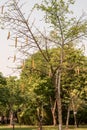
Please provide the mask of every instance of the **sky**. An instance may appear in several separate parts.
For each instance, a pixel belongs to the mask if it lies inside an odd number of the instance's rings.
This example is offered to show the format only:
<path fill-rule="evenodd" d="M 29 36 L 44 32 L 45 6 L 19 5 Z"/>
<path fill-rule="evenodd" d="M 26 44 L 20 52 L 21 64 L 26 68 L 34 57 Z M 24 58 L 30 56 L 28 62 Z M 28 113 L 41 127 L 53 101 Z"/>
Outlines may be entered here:
<path fill-rule="evenodd" d="M 18 75 L 16 74 L 18 73 L 13 73 L 12 68 L 15 67 L 15 63 L 14 63 L 12 58 L 8 58 L 14 56 L 15 52 L 14 48 L 9 45 L 11 45 L 13 41 L 7 40 L 7 36 L 8 32 L 9 31 L 3 30 L 0 29 L 0 72 L 2 72 L 4 76 Z M 80 16 L 83 11 L 87 12 L 87 0 L 76 0 L 75 4 L 72 8 L 73 12 L 74 10 L 75 16 Z M 33 19 L 35 16 L 36 25 L 39 25 L 39 20 L 40 22 L 40 28 L 43 27 L 43 21 L 41 24 L 42 15 L 44 14 L 40 13 L 36 13 L 32 15 Z M 27 4 L 26 5 L 25 11 L 28 12 L 26 11 L 27 9 L 31 10 L 31 9 L 36 2 L 41 2 L 41 0 L 25 0 Z M 7 0 L 0 0 L 0 7 L 5 1 Z M 85 45 L 86 47 L 86 41 L 84 41 Z"/>

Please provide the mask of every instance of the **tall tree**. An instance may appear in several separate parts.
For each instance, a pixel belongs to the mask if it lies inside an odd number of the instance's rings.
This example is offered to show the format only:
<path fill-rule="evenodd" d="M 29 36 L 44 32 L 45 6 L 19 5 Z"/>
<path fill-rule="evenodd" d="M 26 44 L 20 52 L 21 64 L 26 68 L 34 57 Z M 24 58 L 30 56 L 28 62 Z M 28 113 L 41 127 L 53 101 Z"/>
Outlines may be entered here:
<path fill-rule="evenodd" d="M 62 73 L 64 70 L 63 61 L 64 63 L 64 46 L 71 43 L 69 42 L 73 42 L 72 43 L 76 41 L 77 40 L 78 40 L 83 37 L 86 36 L 87 32 L 86 34 L 87 26 L 86 27 L 87 22 L 86 21 L 82 21 L 81 16 L 77 21 L 77 19 L 70 17 L 66 17 L 68 16 L 66 15 L 71 13 L 69 9 L 69 6 L 72 4 L 74 4 L 74 1 L 72 0 L 70 0 L 66 2 L 63 0 L 52 0 L 51 2 L 48 0 L 44 1 L 41 5 L 37 5 L 37 7 L 46 13 L 45 18 L 47 23 L 51 23 L 50 24 L 53 29 L 53 33 L 52 31 L 53 38 L 55 41 L 56 46 L 59 46 L 61 49 L 59 56 L 60 55 L 59 63 L 54 72 L 55 72 L 54 80 L 56 88 L 56 93 L 55 93 L 58 106 L 58 116 L 59 126 L 59 130 L 63 129 L 62 128 L 62 112 L 61 95 L 61 79 Z"/>
<path fill-rule="evenodd" d="M 5 27 L 9 28 L 8 39 L 10 38 L 16 41 L 14 46 L 17 47 L 20 52 L 22 52 L 24 59 L 28 54 L 28 56 L 31 55 L 32 50 L 35 51 L 39 50 L 47 64 L 48 64 L 51 71 L 51 75 L 53 83 L 53 84 L 55 87 L 55 97 L 57 102 L 58 110 L 58 114 L 59 130 L 62 130 L 62 113 L 61 94 L 61 78 L 64 67 L 63 66 L 64 58 L 64 54 L 63 50 L 65 45 L 71 43 L 72 41 L 72 43 L 78 40 L 87 36 L 87 24 L 86 20 L 82 16 L 78 19 L 76 19 L 70 15 L 71 11 L 69 9 L 70 5 L 74 4 L 74 1 L 72 0 L 67 0 L 66 2 L 63 0 L 55 0 L 49 1 L 51 0 L 45 0 L 39 5 L 37 5 L 38 8 L 45 12 L 46 16 L 45 18 L 47 23 L 49 23 L 50 27 L 50 29 L 52 29 L 50 37 L 43 34 L 40 30 L 36 29 L 37 35 L 34 34 L 35 29 L 32 28 L 34 27 L 33 22 L 30 26 L 30 15 L 26 18 L 25 14 L 23 12 L 22 7 L 19 2 L 19 0 L 11 0 L 7 2 L 5 6 L 2 6 L 2 13 L 0 17 L 2 22 L 2 24 L 3 22 Z M 60 47 L 60 52 L 57 52 L 56 55 L 59 55 L 59 58 L 54 61 L 59 64 L 55 67 L 50 55 L 48 51 L 49 48 L 54 48 L 56 47 Z M 14 56 L 14 61 L 16 58 L 16 56 Z M 4 11 L 4 7 L 6 8 Z M 45 51 L 42 50 L 44 49 Z"/>
<path fill-rule="evenodd" d="M 64 70 L 62 73 L 62 77 L 61 81 L 62 85 L 61 93 L 62 99 L 63 104 L 62 105 L 65 111 L 64 106 L 66 106 L 65 108 L 67 107 L 70 112 L 71 109 L 75 113 L 77 112 L 82 103 L 80 102 L 82 102 L 81 98 L 82 92 L 86 86 L 86 77 L 87 73 L 85 72 L 84 74 L 84 68 L 85 70 L 87 65 L 86 61 L 86 57 L 83 54 L 82 50 L 74 48 L 71 43 L 71 45 L 68 46 L 68 45 L 64 47 L 64 55 L 65 53 L 63 65 L 64 65 Z M 25 61 L 25 65 L 22 71 L 21 76 L 22 83 L 24 84 L 25 88 L 28 87 L 28 93 L 31 93 L 28 95 L 33 95 L 32 92 L 37 94 L 34 95 L 37 99 L 39 95 L 40 99 L 39 97 L 38 101 L 42 102 L 44 107 L 44 102 L 49 105 L 49 109 L 53 110 L 52 111 L 53 119 L 55 125 L 55 118 L 56 102 L 54 94 L 55 90 L 55 89 L 52 84 L 52 79 L 51 81 L 49 66 L 47 65 L 46 64 L 41 55 L 40 52 L 38 52 L 34 54 Z M 52 60 L 51 62 L 53 62 L 55 67 L 57 66 L 56 62 L 55 61 L 54 63 L 55 59 L 59 59 L 59 55 L 56 55 L 56 52 L 59 52 L 60 48 L 56 48 L 54 49 L 50 49 L 49 52 L 50 55 Z M 45 99 L 44 98 L 47 99 L 48 100 L 43 100 Z M 76 105 L 77 103 L 78 101 L 78 105 Z M 77 115 L 73 116 L 76 117 L 76 116 Z M 33 100 L 34 96 L 32 99 Z M 49 104 L 50 102 L 50 106 Z M 51 105 L 51 109 L 50 107 Z M 41 98 L 41 101 L 40 100 Z M 68 125 L 67 126 L 68 128 Z"/>
<path fill-rule="evenodd" d="M 87 75 L 86 71 L 84 73 L 84 70 L 86 70 L 87 62 L 87 60 L 86 62 L 87 57 L 85 57 L 82 51 L 80 50 L 74 50 L 74 48 L 70 47 L 70 50 L 69 48 L 67 53 L 67 51 L 67 49 L 64 49 L 64 53 L 65 51 L 67 54 L 66 57 L 68 59 L 64 61 L 68 61 L 67 63 L 65 62 L 65 66 L 68 66 L 68 69 L 65 69 L 65 70 L 62 75 L 63 75 L 62 78 L 62 93 L 63 103 L 64 101 L 63 105 L 67 104 L 67 109 L 68 107 L 67 113 L 66 128 L 68 127 L 69 119 L 69 114 L 71 110 L 73 111 L 75 123 L 75 127 L 77 126 L 76 115 L 76 114 L 78 111 L 81 105 L 84 101 L 83 99 L 82 101 L 82 93 L 83 93 L 85 88 L 87 84 L 86 83 L 86 75 Z"/>

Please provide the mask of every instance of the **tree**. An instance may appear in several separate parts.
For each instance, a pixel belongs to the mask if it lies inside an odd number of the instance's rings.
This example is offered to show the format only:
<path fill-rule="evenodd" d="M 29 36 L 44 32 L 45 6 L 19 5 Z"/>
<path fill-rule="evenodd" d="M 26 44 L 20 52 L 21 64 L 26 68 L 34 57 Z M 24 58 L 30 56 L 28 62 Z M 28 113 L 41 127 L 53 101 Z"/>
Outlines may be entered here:
<path fill-rule="evenodd" d="M 4 85 L 2 86 L 6 85 L 6 79 L 0 71 L 0 85 Z"/>
<path fill-rule="evenodd" d="M 3 9 L 3 11 L 1 12 L 4 14 L 1 14 L 1 20 L 3 24 L 4 22 L 5 29 L 7 26 L 11 32 L 8 33 L 8 39 L 10 38 L 14 40 L 15 40 L 15 47 L 18 47 L 18 49 L 21 53 L 22 52 L 24 59 L 27 54 L 29 57 L 31 51 L 34 50 L 36 51 L 39 50 L 47 64 L 48 64 L 51 71 L 51 75 L 54 87 L 55 87 L 55 97 L 57 102 L 58 110 L 58 114 L 59 130 L 62 130 L 62 113 L 61 94 L 61 79 L 62 73 L 64 69 L 63 65 L 64 59 L 64 54 L 63 50 L 65 45 L 72 43 L 70 42 L 74 43 L 80 39 L 86 37 L 87 35 L 87 23 L 86 21 L 82 16 L 78 19 L 72 18 L 74 17 L 69 16 L 71 12 L 69 10 L 69 6 L 75 3 L 74 2 L 73 0 L 69 0 L 65 2 L 64 0 L 54 0 L 50 1 L 48 0 L 44 0 L 42 4 L 41 5 L 37 5 L 38 8 L 45 12 L 46 16 L 46 22 L 48 22 L 52 30 L 51 32 L 51 36 L 50 37 L 43 34 L 40 30 L 36 29 L 38 35 L 36 36 L 34 33 L 33 24 L 30 25 L 29 18 L 30 17 L 26 18 L 26 17 L 22 11 L 22 6 L 20 6 L 20 4 L 18 0 L 12 0 L 8 2 L 7 2 L 5 6 L 7 8 L 5 13 Z M 49 48 L 54 48 L 56 47 L 60 47 L 60 52 L 59 52 L 55 55 L 59 55 L 59 59 L 55 59 L 58 63 L 56 67 L 55 67 L 53 63 L 50 55 L 48 51 Z M 45 51 L 42 50 L 44 49 Z M 44 38 L 44 42 L 43 40 Z"/>
<path fill-rule="evenodd" d="M 78 49 L 71 45 L 68 46 L 68 45 L 64 47 L 64 55 L 65 53 L 63 65 L 64 65 L 64 70 L 62 73 L 62 77 L 61 81 L 62 85 L 61 93 L 63 105 L 62 106 L 64 111 L 66 110 L 65 114 L 66 113 L 68 113 L 67 110 L 68 109 L 69 111 L 72 110 L 74 114 L 75 112 L 77 113 L 81 105 L 81 104 L 85 101 L 80 98 L 83 96 L 81 96 L 84 91 L 84 89 L 86 86 L 86 70 L 84 74 L 84 68 L 85 70 L 87 65 L 86 60 L 86 58 L 83 53 L 82 50 Z M 50 74 L 49 66 L 47 65 L 46 64 L 42 57 L 43 56 L 39 53 L 41 52 L 38 52 L 34 54 L 25 61 L 25 65 L 22 71 L 21 75 L 21 79 L 24 84 L 25 88 L 27 85 L 28 89 L 28 93 L 30 90 L 30 94 L 28 95 L 33 95 L 32 92 L 36 94 L 35 95 L 36 98 L 41 97 L 37 100 L 43 103 L 43 107 L 44 106 L 44 102 L 49 105 L 49 108 L 47 108 L 52 110 L 53 119 L 54 125 L 55 123 L 55 117 L 56 105 L 54 93 L 55 89 L 52 85 Z M 51 57 L 53 63 L 54 62 L 54 63 L 55 68 L 57 64 L 53 61 L 56 59 L 54 58 L 59 59 L 59 55 L 56 55 L 56 51 L 57 52 L 61 49 L 59 48 L 54 48 L 56 49 L 51 49 L 50 48 L 49 53 Z M 63 118 L 65 117 L 66 118 L 63 113 Z M 76 119 L 76 115 L 74 115 L 75 119 Z M 63 119 L 63 124 L 65 122 Z M 32 101 L 33 99 L 34 97 L 32 97 Z M 69 123 L 69 119 L 68 117 L 68 121 Z M 41 100 L 44 99 L 45 98 L 45 100 Z M 76 125 L 76 120 L 75 122 Z M 33 62 L 33 66 L 32 64 Z M 44 98 L 42 98 L 43 96 Z M 45 66 L 46 65 L 46 68 Z M 66 69 L 67 68 L 69 69 Z M 68 125 L 67 126 L 68 128 Z"/>
<path fill-rule="evenodd" d="M 6 105 L 8 109 L 10 121 L 10 125 L 12 125 L 14 120 L 14 118 L 16 118 L 14 114 L 14 113 L 18 111 L 18 108 L 19 110 L 21 105 L 24 101 L 21 93 L 21 90 L 19 84 L 19 80 L 18 82 L 17 77 L 13 77 L 11 76 L 6 79 L 7 82 L 6 87 L 8 91 L 8 94 L 7 92 L 5 96 L 9 97 L 5 99 L 7 99 L 6 104 Z"/>
<path fill-rule="evenodd" d="M 2 73 L 0 73 L 0 104 L 6 105 L 7 97 L 5 97 L 5 95 L 8 91 L 6 87 L 7 81 L 6 83 L 6 78 L 4 77 Z"/>
<path fill-rule="evenodd" d="M 65 108 L 67 105 L 67 114 L 66 127 L 68 130 L 69 116 L 70 111 L 73 111 L 74 119 L 75 123 L 74 121 L 75 127 L 77 127 L 77 121 L 76 117 L 79 110 L 82 104 L 84 104 L 84 99 L 82 99 L 82 96 L 86 86 L 87 86 L 86 79 L 87 72 L 86 74 L 87 59 L 86 61 L 87 58 L 82 51 L 83 50 L 77 49 L 77 50 L 72 47 L 70 47 L 70 49 L 66 49 L 65 47 L 64 51 L 66 55 L 67 60 L 64 60 L 68 62 L 66 63 L 65 61 L 65 66 L 68 66 L 68 69 L 65 69 L 65 70 L 62 75 L 63 75 L 62 78 L 62 92 L 63 104 Z M 68 52 L 66 51 L 68 50 Z"/>
<path fill-rule="evenodd" d="M 39 53 L 41 52 L 36 52 L 38 53 L 33 54 L 31 58 L 30 58 L 25 61 L 25 65 L 23 69 L 21 75 L 21 80 L 23 85 L 24 83 L 24 88 L 25 90 L 27 86 L 28 91 L 27 91 L 30 98 L 30 94 L 32 98 L 29 99 L 32 99 L 32 103 L 34 101 L 33 105 L 34 104 L 37 104 L 37 109 L 40 108 L 42 109 L 42 106 L 44 111 L 45 111 L 44 107 L 47 106 L 48 106 L 48 109 L 53 112 L 53 111 L 55 112 L 55 110 L 52 109 L 55 107 L 53 106 L 55 98 L 54 93 L 54 87 L 52 86 L 52 82 L 49 76 L 49 71 L 48 66 L 46 67 L 45 68 L 46 64 L 41 54 Z M 54 113 L 52 114 L 54 118 L 55 117 Z M 40 117 L 40 115 L 38 119 L 39 121 Z M 55 120 L 53 117 L 53 121 L 55 121 Z M 38 105 L 37 103 L 38 100 Z M 45 120 L 44 116 L 43 117 Z M 38 113 L 37 115 L 39 115 Z"/>
<path fill-rule="evenodd" d="M 8 96 L 6 94 L 8 93 L 8 89 L 6 87 L 6 78 L 2 75 L 4 74 L 0 73 L 0 111 L 1 123 L 5 123 L 4 122 L 2 117 L 6 114 L 6 106 L 7 108 L 6 104 Z"/>
<path fill-rule="evenodd" d="M 55 79 L 56 85 L 55 85 L 57 89 L 56 92 L 56 98 L 58 102 L 58 114 L 59 126 L 59 130 L 63 129 L 62 128 L 62 114 L 61 107 L 62 109 L 61 102 L 61 80 L 62 72 L 64 68 L 63 69 L 64 55 L 64 46 L 70 43 L 71 42 L 75 42 L 75 40 L 77 40 L 85 36 L 87 27 L 86 26 L 86 21 L 82 22 L 81 23 L 81 18 L 78 20 L 70 18 L 71 19 L 67 18 L 67 12 L 68 14 L 70 13 L 69 8 L 70 4 L 73 4 L 74 2 L 75 1 L 71 1 L 71 0 L 66 3 L 62 0 L 59 1 L 55 0 L 50 1 L 52 2 L 48 1 L 44 1 L 41 5 L 36 6 L 40 9 L 46 13 L 46 21 L 51 24 L 51 25 L 53 29 L 53 38 L 54 38 L 56 42 L 56 46 L 60 46 L 61 50 L 59 56 L 60 54 L 60 64 L 56 69 L 56 73 L 55 71 L 56 76 Z"/>

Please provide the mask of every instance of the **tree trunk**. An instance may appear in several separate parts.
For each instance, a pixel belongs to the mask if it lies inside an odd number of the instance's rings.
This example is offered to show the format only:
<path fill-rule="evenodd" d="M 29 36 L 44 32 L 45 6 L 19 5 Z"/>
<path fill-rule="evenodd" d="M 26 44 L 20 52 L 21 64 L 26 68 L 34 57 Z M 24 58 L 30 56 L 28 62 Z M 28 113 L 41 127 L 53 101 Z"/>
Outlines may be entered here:
<path fill-rule="evenodd" d="M 42 117 L 40 117 L 39 120 L 39 130 L 42 130 Z"/>
<path fill-rule="evenodd" d="M 70 111 L 70 104 L 69 104 L 67 113 L 66 126 L 66 130 L 68 130 L 69 121 Z"/>
<path fill-rule="evenodd" d="M 55 127 L 57 123 L 56 120 L 55 111 L 53 109 L 52 114 L 53 120 L 53 124 Z"/>
<path fill-rule="evenodd" d="M 62 130 L 62 115 L 61 102 L 61 98 L 58 98 L 57 104 L 58 108 L 58 119 L 59 127 L 58 125 L 59 129 L 57 130 Z"/>
<path fill-rule="evenodd" d="M 62 109 L 61 98 L 60 91 L 61 93 L 60 86 L 61 74 L 61 70 L 58 71 L 57 69 L 56 78 L 56 98 L 57 102 L 58 114 L 58 119 L 59 127 L 58 125 L 59 129 L 57 130 L 62 130 Z"/>
<path fill-rule="evenodd" d="M 73 110 L 74 120 L 74 124 L 76 129 L 77 128 L 77 124 L 76 115 L 76 111 Z"/>
<path fill-rule="evenodd" d="M 56 99 L 53 106 L 52 101 L 52 99 L 50 98 L 51 109 L 53 121 L 53 125 L 56 126 L 57 122 L 56 121 L 56 117 L 55 113 L 56 107 Z"/>
<path fill-rule="evenodd" d="M 14 111 L 10 110 L 10 125 L 14 124 L 13 123 L 13 112 Z"/>
<path fill-rule="evenodd" d="M 75 128 L 77 128 L 77 124 L 76 115 L 77 112 L 76 111 L 74 101 L 72 97 L 72 105 L 73 109 L 74 121 Z"/>
<path fill-rule="evenodd" d="M 37 112 L 38 118 L 38 126 L 39 126 L 38 130 L 42 130 L 42 118 L 43 118 L 41 114 L 41 108 L 39 108 Z"/>

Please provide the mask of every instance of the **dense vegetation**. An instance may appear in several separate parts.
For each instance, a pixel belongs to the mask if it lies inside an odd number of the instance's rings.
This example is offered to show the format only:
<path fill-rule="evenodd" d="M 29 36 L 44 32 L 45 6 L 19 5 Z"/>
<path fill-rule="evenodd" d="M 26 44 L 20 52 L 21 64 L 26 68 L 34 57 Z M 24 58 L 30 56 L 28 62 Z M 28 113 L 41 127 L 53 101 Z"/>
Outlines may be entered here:
<path fill-rule="evenodd" d="M 0 103 L 0 108 L 1 124 L 9 123 L 12 124 L 12 120 L 13 118 L 15 122 L 20 124 L 37 125 L 41 118 L 42 120 L 42 124 L 45 125 L 56 125 L 58 122 L 56 117 L 58 112 L 57 109 L 57 103 L 55 100 L 55 89 L 52 83 L 52 79 L 51 74 L 49 68 L 46 64 L 39 51 L 36 53 L 31 56 L 31 57 L 26 60 L 20 76 L 20 80 L 15 77 L 4 78 L 2 74 L 0 76 L 0 96 L 1 94 Z M 69 119 L 69 124 L 73 126 L 76 122 L 76 125 L 82 124 L 86 124 L 87 122 L 87 78 L 86 80 L 87 74 L 87 57 L 83 55 L 82 51 L 78 49 L 76 49 L 72 46 L 66 46 L 64 49 L 64 54 L 65 54 L 63 67 L 64 69 L 63 74 L 62 72 L 62 77 L 61 81 L 62 85 L 61 93 L 62 101 L 63 124 L 67 124 L 66 123 Z M 56 66 L 57 59 L 59 59 L 59 55 L 56 55 L 60 52 L 60 48 L 56 48 L 54 49 L 50 49 L 49 52 L 51 56 L 55 68 Z M 70 116 L 68 117 L 69 112 Z"/>

